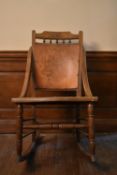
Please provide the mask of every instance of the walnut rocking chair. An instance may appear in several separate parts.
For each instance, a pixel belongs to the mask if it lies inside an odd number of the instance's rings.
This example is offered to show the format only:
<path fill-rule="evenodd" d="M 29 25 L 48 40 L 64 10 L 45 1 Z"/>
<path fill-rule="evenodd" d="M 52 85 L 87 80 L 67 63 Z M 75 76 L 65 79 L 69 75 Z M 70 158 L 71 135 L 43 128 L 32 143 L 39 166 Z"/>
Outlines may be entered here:
<path fill-rule="evenodd" d="M 85 128 L 87 132 L 89 143 L 89 149 L 88 154 L 91 161 L 95 161 L 95 147 L 94 126 L 94 122 L 93 105 L 98 99 L 98 97 L 93 96 L 89 85 L 87 74 L 86 59 L 85 52 L 83 46 L 83 32 L 81 31 L 77 34 L 73 34 L 70 32 L 52 32 L 46 31 L 42 33 L 36 33 L 34 30 L 32 33 L 32 45 L 28 52 L 26 69 L 23 87 L 20 96 L 16 98 L 12 98 L 12 102 L 16 103 L 18 108 L 17 121 L 17 154 L 20 160 L 23 156 L 23 137 L 31 133 L 33 142 L 36 140 L 36 134 L 37 130 L 62 129 L 75 129 L 77 132 L 82 129 Z M 26 121 L 29 120 L 24 118 L 24 108 L 27 106 L 32 106 L 34 111 L 35 106 L 44 105 L 48 105 L 52 105 L 56 104 L 67 105 L 75 105 L 77 111 L 80 104 L 84 104 L 87 108 L 87 117 L 85 123 L 81 123 L 76 115 L 76 122 L 71 122 L 47 123 L 37 123 L 35 112 L 31 119 L 30 117 L 31 123 Z M 73 91 L 75 95 L 68 95 L 54 96 L 26 96 L 30 85 L 30 80 L 32 80 L 34 87 L 34 91 L 46 91 L 69 92 Z M 25 135 L 24 134 L 25 131 L 27 131 Z"/>

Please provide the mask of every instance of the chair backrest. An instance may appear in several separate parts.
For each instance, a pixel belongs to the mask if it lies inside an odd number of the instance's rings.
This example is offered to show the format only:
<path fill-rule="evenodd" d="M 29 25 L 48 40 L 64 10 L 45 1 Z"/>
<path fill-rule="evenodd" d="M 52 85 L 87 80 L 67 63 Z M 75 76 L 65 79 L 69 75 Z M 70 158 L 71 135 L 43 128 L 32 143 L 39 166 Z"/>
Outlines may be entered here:
<path fill-rule="evenodd" d="M 69 32 L 50 32 L 36 33 L 34 30 L 32 33 L 32 42 L 33 58 L 33 62 L 34 78 L 36 85 L 38 88 L 62 90 L 76 90 L 80 89 L 81 83 L 81 74 L 80 72 L 81 68 L 82 56 L 81 52 L 82 46 L 82 34 L 81 30 L 78 34 L 73 34 Z"/>

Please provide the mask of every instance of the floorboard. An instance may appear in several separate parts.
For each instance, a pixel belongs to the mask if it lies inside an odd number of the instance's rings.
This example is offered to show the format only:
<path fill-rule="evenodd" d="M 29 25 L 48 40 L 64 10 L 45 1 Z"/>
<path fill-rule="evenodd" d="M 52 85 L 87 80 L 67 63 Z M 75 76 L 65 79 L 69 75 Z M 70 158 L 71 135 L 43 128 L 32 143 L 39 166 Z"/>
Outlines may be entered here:
<path fill-rule="evenodd" d="M 77 144 L 76 143 L 76 139 L 73 135 L 67 134 L 47 134 L 43 136 L 43 143 L 39 146 L 37 148 L 35 154 L 30 155 L 30 156 L 27 160 L 20 162 L 17 161 L 15 146 L 15 135 L 13 134 L 1 134 L 0 137 L 0 175 L 30 175 L 28 174 L 37 175 L 117 175 L 117 136 L 116 134 L 99 136 L 96 137 L 96 163 L 94 164 L 89 161 L 80 150 Z M 25 141 L 25 149 L 30 143 L 30 137 L 27 137 Z M 86 140 L 85 138 L 82 142 L 83 145 L 86 145 Z"/>

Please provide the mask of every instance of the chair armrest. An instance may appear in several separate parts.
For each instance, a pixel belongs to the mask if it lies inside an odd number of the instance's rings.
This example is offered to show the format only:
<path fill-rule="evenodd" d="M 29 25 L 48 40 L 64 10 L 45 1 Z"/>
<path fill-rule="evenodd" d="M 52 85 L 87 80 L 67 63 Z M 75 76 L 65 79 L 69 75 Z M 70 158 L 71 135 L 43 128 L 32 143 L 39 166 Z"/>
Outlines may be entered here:
<path fill-rule="evenodd" d="M 31 46 L 28 52 L 27 59 L 26 68 L 24 80 L 21 92 L 20 97 L 22 97 L 26 96 L 29 84 L 30 77 L 31 71 L 32 56 L 32 49 Z"/>

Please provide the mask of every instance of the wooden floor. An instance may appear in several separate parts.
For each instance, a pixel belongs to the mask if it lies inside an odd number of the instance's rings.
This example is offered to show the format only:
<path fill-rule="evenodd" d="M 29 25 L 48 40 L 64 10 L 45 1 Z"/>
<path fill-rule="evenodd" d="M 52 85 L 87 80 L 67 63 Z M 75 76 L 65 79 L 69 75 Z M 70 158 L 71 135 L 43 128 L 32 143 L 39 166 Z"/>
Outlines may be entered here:
<path fill-rule="evenodd" d="M 15 135 L 11 135 L 1 134 L 0 137 L 0 175 L 27 175 L 31 174 L 34 175 L 117 175 L 117 135 L 103 136 L 97 136 L 96 139 L 97 148 L 96 151 L 97 163 L 93 164 L 89 161 L 86 158 L 79 149 L 76 143 L 76 138 L 72 135 L 65 134 L 47 135 L 44 138 L 44 143 L 37 147 L 36 154 L 34 152 L 33 154 L 29 156 L 27 160 L 22 162 L 17 162 L 15 146 Z M 26 145 L 30 144 L 29 143 L 29 139 L 31 138 L 27 138 L 25 142 Z M 83 144 L 87 143 L 84 139 Z"/>

